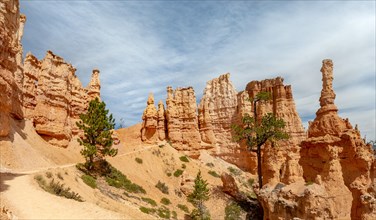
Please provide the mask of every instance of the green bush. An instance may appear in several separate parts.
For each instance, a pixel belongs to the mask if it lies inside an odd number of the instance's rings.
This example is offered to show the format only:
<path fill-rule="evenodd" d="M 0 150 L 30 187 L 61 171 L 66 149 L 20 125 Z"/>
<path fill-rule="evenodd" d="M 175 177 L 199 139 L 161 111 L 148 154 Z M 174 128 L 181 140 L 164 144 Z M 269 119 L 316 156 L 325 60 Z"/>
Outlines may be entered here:
<path fill-rule="evenodd" d="M 147 214 L 152 214 L 156 212 L 156 209 L 152 208 L 149 208 L 142 206 L 138 208 L 140 209 L 140 211 Z"/>
<path fill-rule="evenodd" d="M 172 211 L 171 213 L 172 215 L 172 219 L 177 219 L 177 215 L 176 211 Z"/>
<path fill-rule="evenodd" d="M 237 176 L 241 174 L 241 171 L 238 169 L 236 169 L 232 167 L 228 167 L 229 172 L 234 175 Z"/>
<path fill-rule="evenodd" d="M 81 176 L 81 178 L 83 181 L 85 183 L 92 188 L 96 188 L 97 186 L 96 179 L 89 175 L 85 174 Z"/>
<path fill-rule="evenodd" d="M 186 168 L 186 164 L 182 164 L 181 168 L 184 169 Z"/>
<path fill-rule="evenodd" d="M 137 157 L 136 159 L 135 157 L 135 161 L 140 164 L 144 163 L 143 162 L 143 160 L 142 159 Z"/>
<path fill-rule="evenodd" d="M 46 177 L 48 178 L 50 178 L 54 175 L 50 172 L 46 172 Z"/>
<path fill-rule="evenodd" d="M 173 175 L 176 177 L 179 177 L 181 174 L 182 176 L 183 170 L 177 169 L 174 173 Z"/>
<path fill-rule="evenodd" d="M 73 192 L 69 187 L 65 188 L 64 185 L 64 184 L 57 182 L 53 179 L 47 184 L 43 177 L 40 175 L 38 175 L 34 177 L 40 187 L 44 190 L 52 194 L 70 199 L 73 199 L 77 201 L 83 202 L 83 200 L 81 196 L 77 193 Z"/>
<path fill-rule="evenodd" d="M 211 161 L 210 163 L 206 163 L 206 166 L 210 167 L 214 167 L 214 165 Z"/>
<path fill-rule="evenodd" d="M 170 172 L 167 172 L 166 174 L 169 178 L 172 174 Z"/>
<path fill-rule="evenodd" d="M 212 171 L 208 171 L 208 173 L 214 177 L 219 178 L 220 178 L 220 175 L 216 173 L 217 172 L 210 170 Z"/>
<path fill-rule="evenodd" d="M 163 143 L 162 145 L 158 145 L 159 148 L 163 148 L 164 147 Z"/>
<path fill-rule="evenodd" d="M 249 178 L 247 181 L 248 185 L 251 187 L 252 187 L 254 183 L 254 179 L 253 178 Z"/>
<path fill-rule="evenodd" d="M 64 179 L 60 172 L 57 174 L 57 176 L 60 180 L 64 180 Z"/>
<path fill-rule="evenodd" d="M 235 203 L 229 203 L 225 208 L 225 220 L 241 220 L 241 216 L 240 218 L 241 212 L 242 210 L 240 206 Z"/>
<path fill-rule="evenodd" d="M 118 188 L 122 188 L 127 191 L 131 193 L 139 193 L 146 194 L 146 191 L 140 186 L 136 184 L 131 182 L 127 177 L 114 167 L 110 166 L 111 171 L 110 173 L 106 175 L 106 182 L 111 186 Z"/>
<path fill-rule="evenodd" d="M 154 186 L 157 188 L 163 193 L 165 194 L 169 194 L 169 191 L 168 187 L 165 183 L 158 181 L 158 183 Z"/>
<path fill-rule="evenodd" d="M 157 215 L 161 218 L 165 219 L 169 219 L 170 217 L 170 211 L 169 209 L 165 207 L 162 207 L 157 210 Z"/>
<path fill-rule="evenodd" d="M 150 198 L 142 197 L 142 199 L 141 197 L 142 201 L 146 202 L 155 207 L 156 205 L 157 207 L 157 205 L 156 201 Z"/>
<path fill-rule="evenodd" d="M 314 182 L 312 181 L 307 181 L 305 184 L 305 186 L 308 186 L 314 184 Z"/>
<path fill-rule="evenodd" d="M 182 204 L 178 204 L 177 207 L 183 211 L 187 213 L 189 213 L 189 210 L 187 206 Z"/>
<path fill-rule="evenodd" d="M 167 198 L 163 197 L 161 200 L 161 203 L 165 205 L 167 205 L 171 204 L 171 201 Z"/>
<path fill-rule="evenodd" d="M 178 158 L 183 162 L 189 162 L 189 160 L 186 156 L 182 156 Z"/>

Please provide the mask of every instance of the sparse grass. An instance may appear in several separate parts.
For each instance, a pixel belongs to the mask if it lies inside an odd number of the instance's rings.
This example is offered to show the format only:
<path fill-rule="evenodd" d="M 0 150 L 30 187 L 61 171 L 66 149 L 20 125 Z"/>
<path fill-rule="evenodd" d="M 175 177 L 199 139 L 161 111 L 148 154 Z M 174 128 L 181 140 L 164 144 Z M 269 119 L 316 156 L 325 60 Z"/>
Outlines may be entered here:
<path fill-rule="evenodd" d="M 161 152 L 160 149 L 154 149 L 152 152 L 153 155 L 160 157 L 161 156 Z"/>
<path fill-rule="evenodd" d="M 157 210 L 157 215 L 161 218 L 165 219 L 169 219 L 170 217 L 170 210 L 166 207 L 162 207 Z"/>
<path fill-rule="evenodd" d="M 157 202 L 154 200 L 150 198 L 142 197 L 141 200 L 151 205 L 151 206 L 155 206 L 153 207 L 157 206 Z"/>
<path fill-rule="evenodd" d="M 127 191 L 131 193 L 139 193 L 146 194 L 146 191 L 140 186 L 136 184 L 131 182 L 125 175 L 115 168 L 111 166 L 110 167 L 111 171 L 110 173 L 106 175 L 106 182 L 111 186 L 118 188 L 122 188 Z"/>
<path fill-rule="evenodd" d="M 214 177 L 219 178 L 221 178 L 219 177 L 221 176 L 214 171 L 211 170 L 207 172 Z"/>
<path fill-rule="evenodd" d="M 189 162 L 189 158 L 188 160 L 187 156 L 182 156 L 178 158 L 183 162 Z"/>
<path fill-rule="evenodd" d="M 142 164 L 143 162 L 144 161 L 140 158 L 136 157 L 135 160 L 137 163 Z"/>
<path fill-rule="evenodd" d="M 38 175 L 34 177 L 40 187 L 46 191 L 52 194 L 70 199 L 73 199 L 77 201 L 83 202 L 83 200 L 81 196 L 77 193 L 73 192 L 69 187 L 65 188 L 63 183 L 57 182 L 53 179 L 47 184 L 45 180 L 42 175 Z"/>
<path fill-rule="evenodd" d="M 211 168 L 214 167 L 214 164 L 210 162 L 211 163 L 206 163 L 206 166 L 211 167 Z"/>
<path fill-rule="evenodd" d="M 314 184 L 314 182 L 312 181 L 307 181 L 305 184 L 305 186 L 308 186 Z"/>
<path fill-rule="evenodd" d="M 174 173 L 173 175 L 176 177 L 179 177 L 181 174 L 182 176 L 183 170 L 177 169 Z"/>
<path fill-rule="evenodd" d="M 232 174 L 236 176 L 240 175 L 241 173 L 242 172 L 238 169 L 232 167 L 228 167 L 228 171 Z"/>
<path fill-rule="evenodd" d="M 183 204 L 178 204 L 177 207 L 186 213 L 189 213 L 189 210 L 187 206 Z"/>
<path fill-rule="evenodd" d="M 160 202 L 165 205 L 170 205 L 171 203 L 171 201 L 167 198 L 163 197 Z"/>
<path fill-rule="evenodd" d="M 184 169 L 186 168 L 186 164 L 182 164 L 181 168 Z"/>
<path fill-rule="evenodd" d="M 252 188 L 252 187 L 254 183 L 254 179 L 253 178 L 249 178 L 247 181 L 248 185 Z"/>
<path fill-rule="evenodd" d="M 168 140 L 167 143 L 172 147 L 173 146 L 171 140 Z"/>
<path fill-rule="evenodd" d="M 156 209 L 152 208 L 149 208 L 142 206 L 138 208 L 140 209 L 140 211 L 147 214 L 152 214 L 156 212 Z"/>
<path fill-rule="evenodd" d="M 92 188 L 96 188 L 97 186 L 96 179 L 93 177 L 89 175 L 85 174 L 84 173 L 81 177 L 81 178 L 83 181 L 85 183 Z"/>
<path fill-rule="evenodd" d="M 157 188 L 163 193 L 165 194 L 169 194 L 169 190 L 167 185 L 164 183 L 160 181 L 158 181 L 158 183 L 154 186 Z"/>
<path fill-rule="evenodd" d="M 240 217 L 242 210 L 240 206 L 235 203 L 229 203 L 225 208 L 225 220 L 241 220 L 241 217 Z"/>
<path fill-rule="evenodd" d="M 46 172 L 45 174 L 47 178 L 50 178 L 54 175 L 50 172 Z"/>
<path fill-rule="evenodd" d="M 60 172 L 58 174 L 57 172 L 57 176 L 60 180 L 64 180 L 64 179 Z"/>
<path fill-rule="evenodd" d="M 245 193 L 246 196 L 251 199 L 257 199 L 257 195 L 253 192 L 249 192 L 251 193 Z"/>

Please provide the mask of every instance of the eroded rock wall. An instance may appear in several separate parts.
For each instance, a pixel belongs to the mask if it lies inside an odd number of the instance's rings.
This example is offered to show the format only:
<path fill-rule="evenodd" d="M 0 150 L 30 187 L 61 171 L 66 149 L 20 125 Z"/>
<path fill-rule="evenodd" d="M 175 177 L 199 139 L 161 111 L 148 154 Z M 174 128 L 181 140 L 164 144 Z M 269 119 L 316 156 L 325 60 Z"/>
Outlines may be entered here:
<path fill-rule="evenodd" d="M 201 139 L 198 127 L 197 106 L 195 93 L 192 87 L 180 88 L 173 90 L 172 87 L 167 87 L 166 111 L 167 129 L 167 137 L 171 142 L 176 149 L 189 152 L 191 151 L 191 154 L 196 154 L 197 150 L 201 149 Z"/>
<path fill-rule="evenodd" d="M 23 32 L 23 25 L 27 19 L 24 15 L 20 15 L 19 8 L 19 1 L 15 0 L 5 0 L 0 2 L 0 81 L 0 137 L 8 136 L 10 127 L 9 123 L 10 117 L 18 119 L 22 119 L 23 115 L 21 103 L 22 95 L 20 84 L 22 84 L 22 76 L 20 76 L 20 71 L 22 71 L 22 49 L 21 40 Z"/>
<path fill-rule="evenodd" d="M 338 110 L 334 103 L 335 95 L 332 85 L 333 81 L 333 62 L 325 59 L 321 68 L 323 84 L 320 100 L 320 108 L 316 113 L 316 118 L 309 125 L 308 138 L 301 142 L 300 158 L 299 163 L 303 169 L 304 181 L 297 181 L 288 185 L 280 183 L 264 187 L 259 193 L 259 198 L 263 206 L 266 219 L 290 219 L 295 217 L 305 219 L 321 218 L 326 219 L 376 219 L 375 178 L 374 169 L 375 159 L 370 145 L 365 144 L 357 127 L 353 128 L 348 119 L 342 119 L 337 115 Z"/>
<path fill-rule="evenodd" d="M 145 110 L 144 111 L 142 118 L 143 122 L 142 124 L 141 137 L 142 141 L 145 141 L 151 143 L 156 142 L 158 139 L 157 126 L 158 128 L 158 112 L 155 106 L 154 101 L 154 97 L 152 93 L 150 93 L 147 102 L 147 106 Z"/>
<path fill-rule="evenodd" d="M 289 135 L 289 141 L 280 141 L 274 145 L 266 144 L 263 150 L 263 184 L 282 182 L 286 184 L 298 181 L 302 179 L 303 171 L 298 162 L 300 157 L 299 151 L 300 149 L 299 145 L 301 141 L 305 139 L 306 135 L 300 118 L 297 112 L 292 94 L 291 85 L 283 85 L 283 78 L 278 77 L 274 79 L 268 79 L 260 81 L 253 81 L 247 84 L 245 91 L 247 94 L 242 94 L 245 100 L 249 98 L 253 100 L 259 92 L 268 92 L 271 96 L 269 100 L 257 102 L 256 110 L 258 120 L 261 120 L 262 116 L 268 113 L 272 113 L 278 118 L 283 119 L 286 125 L 285 130 Z M 243 105 L 240 109 L 239 119 L 245 112 L 254 118 L 253 109 L 254 109 L 253 102 L 249 101 L 242 101 Z"/>
<path fill-rule="evenodd" d="M 76 69 L 62 58 L 48 51 L 45 57 L 40 61 L 31 54 L 27 55 L 24 62 L 23 99 L 24 112 L 27 119 L 32 120 L 36 130 L 44 139 L 53 145 L 63 147 L 67 147 L 73 136 L 78 135 L 82 133 L 75 124 L 79 119 L 79 115 L 86 111 L 90 100 L 100 96 L 100 91 L 99 70 L 93 70 L 92 78 L 87 88 L 83 87 L 80 81 L 75 74 Z"/>
<path fill-rule="evenodd" d="M 342 119 L 337 115 L 338 110 L 334 102 L 336 96 L 333 90 L 333 62 L 330 60 L 323 60 L 323 65 L 321 69 L 322 75 L 323 86 L 320 99 L 320 108 L 316 113 L 316 117 L 314 121 L 310 123 L 308 131 L 308 139 L 302 142 L 301 154 L 303 158 L 300 163 L 302 164 L 304 172 L 304 178 L 309 181 L 319 178 L 327 190 L 329 194 L 335 196 L 339 204 L 343 203 L 343 197 L 348 197 L 348 201 L 352 201 L 346 211 L 351 214 L 351 219 L 367 219 L 374 219 L 376 216 L 376 211 L 375 207 L 376 203 L 375 199 L 366 206 L 361 198 L 372 197 L 369 191 L 373 192 L 373 185 L 375 180 L 372 177 L 372 166 L 375 160 L 371 146 L 365 144 L 357 127 L 353 128 L 348 119 Z"/>

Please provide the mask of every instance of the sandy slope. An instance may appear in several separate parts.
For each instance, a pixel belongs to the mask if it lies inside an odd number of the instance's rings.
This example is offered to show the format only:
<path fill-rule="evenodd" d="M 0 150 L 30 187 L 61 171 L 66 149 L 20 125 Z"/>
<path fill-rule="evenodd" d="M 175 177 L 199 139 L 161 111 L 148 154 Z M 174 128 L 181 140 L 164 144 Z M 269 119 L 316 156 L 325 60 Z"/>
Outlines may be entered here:
<path fill-rule="evenodd" d="M 129 198 L 120 192 L 119 196 L 112 197 L 97 189 L 92 189 L 84 183 L 81 178 L 82 173 L 75 168 L 75 164 L 83 160 L 79 152 L 80 148 L 77 144 L 73 143 L 66 149 L 54 147 L 50 145 L 37 135 L 30 122 L 23 123 L 12 121 L 13 134 L 10 140 L 0 140 L 1 157 L 0 166 L 0 208 L 5 207 L 13 212 L 18 218 L 29 219 L 154 219 L 158 216 L 144 214 L 139 209 L 140 205 L 151 208 L 158 208 L 163 206 L 160 201 L 164 197 L 170 200 L 171 204 L 165 206 L 171 211 L 175 211 L 179 219 L 183 219 L 186 213 L 177 208 L 177 204 L 185 204 L 191 211 L 194 207 L 187 202 L 186 195 L 179 193 L 186 178 L 193 180 L 200 169 L 204 178 L 208 181 L 211 191 L 211 199 L 206 203 L 211 213 L 213 219 L 223 219 L 225 206 L 229 201 L 229 197 L 221 193 L 220 188 L 222 184 L 220 178 L 211 176 L 208 172 L 215 171 L 219 174 L 227 172 L 227 168 L 231 165 L 219 159 L 214 158 L 207 154 L 203 154 L 202 161 L 192 159 L 188 162 L 183 162 L 179 159 L 183 154 L 177 151 L 167 143 L 163 147 L 156 145 L 142 145 L 139 138 L 139 125 L 117 130 L 117 132 L 122 144 L 116 146 L 119 150 L 117 157 L 107 159 L 112 165 L 121 171 L 133 182 L 141 186 L 146 190 L 147 194 L 132 194 Z M 79 202 L 50 194 L 42 190 L 33 178 L 37 175 L 41 175 L 46 178 L 46 172 L 51 172 L 54 179 L 59 181 L 81 195 L 85 202 Z M 169 195 L 164 194 L 154 186 L 159 180 L 169 187 Z M 141 199 L 142 197 L 151 198 L 157 202 L 158 207 L 152 207 Z M 249 178 L 249 174 L 243 174 L 237 177 L 240 183 Z M 183 174 L 178 177 L 171 175 L 178 169 L 183 170 Z M 215 167 L 208 167 L 206 163 L 214 163 Z M 136 162 L 136 158 L 142 159 L 142 163 Z M 63 179 L 59 180 L 58 173 Z"/>
<path fill-rule="evenodd" d="M 8 185 L 5 190 L 2 183 L 1 192 L 2 203 L 6 203 L 9 209 L 13 211 L 19 219 L 90 219 L 131 218 L 128 216 L 123 216 L 111 211 L 99 207 L 89 202 L 80 202 L 55 196 L 44 191 L 37 186 L 30 175 L 17 175 L 1 174 L 1 178 L 9 179 L 4 181 L 4 185 Z"/>

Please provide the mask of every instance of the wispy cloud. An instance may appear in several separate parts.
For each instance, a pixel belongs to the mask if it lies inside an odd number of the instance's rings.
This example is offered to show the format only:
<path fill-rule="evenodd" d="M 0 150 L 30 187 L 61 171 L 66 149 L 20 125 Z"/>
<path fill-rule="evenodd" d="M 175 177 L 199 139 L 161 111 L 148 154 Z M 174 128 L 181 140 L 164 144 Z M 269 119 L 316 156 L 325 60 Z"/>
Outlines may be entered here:
<path fill-rule="evenodd" d="M 375 140 L 375 125 L 376 121 L 375 92 L 375 2 L 314 1 L 270 2 L 245 1 L 225 2 L 124 1 L 56 1 L 21 1 L 21 11 L 28 16 L 23 43 L 26 52 L 30 50 L 40 58 L 44 56 L 45 51 L 50 49 L 77 67 L 77 74 L 85 85 L 89 80 L 92 68 L 97 67 L 101 70 L 102 96 L 117 119 L 124 118 L 128 126 L 140 121 L 149 91 L 153 92 L 157 101 L 166 97 L 166 86 L 194 86 L 198 102 L 206 82 L 222 73 L 231 72 L 231 77 L 238 91 L 243 90 L 247 82 L 282 75 L 285 79 L 285 83 L 292 85 L 298 111 L 307 127 L 307 120 L 313 120 L 319 105 L 318 101 L 321 88 L 321 59 L 332 58 L 334 62 L 334 87 L 337 94 L 336 102 L 342 117 L 348 117 L 353 124 L 358 124 L 363 135 Z"/>

